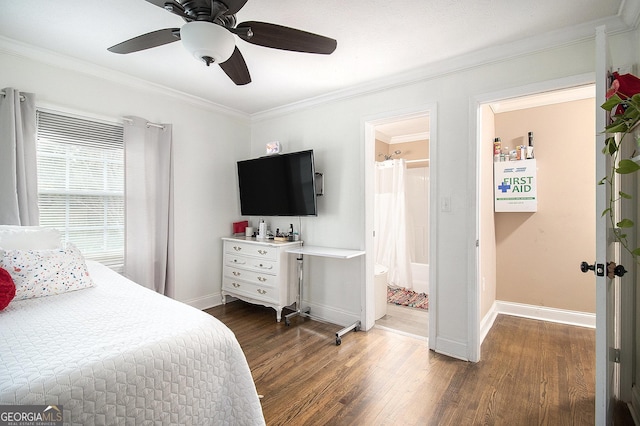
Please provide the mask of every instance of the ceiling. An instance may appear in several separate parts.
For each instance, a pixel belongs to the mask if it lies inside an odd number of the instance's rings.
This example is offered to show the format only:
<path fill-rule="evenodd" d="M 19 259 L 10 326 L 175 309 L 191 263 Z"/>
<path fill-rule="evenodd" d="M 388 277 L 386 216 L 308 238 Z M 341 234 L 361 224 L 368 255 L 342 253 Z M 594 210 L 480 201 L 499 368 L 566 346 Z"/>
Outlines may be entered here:
<path fill-rule="evenodd" d="M 430 117 L 427 115 L 421 115 L 421 116 L 395 120 L 382 124 L 375 125 L 375 135 L 376 139 L 389 144 L 412 142 L 430 139 Z"/>
<path fill-rule="evenodd" d="M 236 45 L 244 55 L 253 81 L 245 86 L 235 86 L 217 65 L 209 67 L 189 55 L 179 42 L 125 55 L 110 53 L 108 47 L 141 34 L 164 28 L 179 27 L 184 23 L 182 19 L 144 0 L 71 0 L 57 1 L 35 0 L 3 0 L 0 16 L 0 50 L 19 54 L 129 84 L 151 84 L 181 96 L 202 100 L 250 115 L 301 102 L 383 87 L 492 59 L 503 55 L 593 37 L 595 26 L 606 23 L 609 32 L 624 31 L 636 27 L 640 0 L 429 0 L 350 0 L 280 0 L 276 1 L 250 0 L 237 14 L 237 22 L 252 20 L 280 24 L 337 39 L 337 50 L 329 56 L 284 51 L 252 45 L 236 37 Z"/>

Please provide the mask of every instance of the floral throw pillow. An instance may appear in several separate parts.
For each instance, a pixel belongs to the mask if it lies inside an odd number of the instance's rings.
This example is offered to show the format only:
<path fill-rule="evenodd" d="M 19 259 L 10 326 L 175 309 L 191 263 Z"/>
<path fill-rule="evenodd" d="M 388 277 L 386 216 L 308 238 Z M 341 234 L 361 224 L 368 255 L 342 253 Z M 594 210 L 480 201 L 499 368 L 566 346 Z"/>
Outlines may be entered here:
<path fill-rule="evenodd" d="M 69 243 L 65 248 L 33 250 L 4 250 L 0 259 L 0 266 L 8 271 L 14 281 L 16 288 L 15 300 L 47 296 L 85 288 L 93 286 L 93 282 L 89 275 L 85 261 L 81 253 L 73 244 Z"/>

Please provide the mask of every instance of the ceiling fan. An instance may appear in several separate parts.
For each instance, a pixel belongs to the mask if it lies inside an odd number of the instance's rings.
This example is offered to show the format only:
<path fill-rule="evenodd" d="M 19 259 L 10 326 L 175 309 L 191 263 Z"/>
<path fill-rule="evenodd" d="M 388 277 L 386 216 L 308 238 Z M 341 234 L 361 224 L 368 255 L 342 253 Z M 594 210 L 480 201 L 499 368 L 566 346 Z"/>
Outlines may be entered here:
<path fill-rule="evenodd" d="M 112 46 L 108 50 L 115 53 L 125 54 L 143 50 L 182 40 L 184 47 L 197 58 L 204 61 L 208 66 L 216 62 L 236 85 L 244 85 L 252 81 L 244 58 L 235 44 L 234 34 L 245 41 L 256 45 L 283 50 L 321 54 L 331 54 L 337 46 L 336 40 L 304 31 L 271 23 L 248 21 L 236 25 L 236 13 L 246 4 L 247 0 L 145 0 L 182 18 L 187 22 L 180 28 L 166 28 L 141 35 Z"/>

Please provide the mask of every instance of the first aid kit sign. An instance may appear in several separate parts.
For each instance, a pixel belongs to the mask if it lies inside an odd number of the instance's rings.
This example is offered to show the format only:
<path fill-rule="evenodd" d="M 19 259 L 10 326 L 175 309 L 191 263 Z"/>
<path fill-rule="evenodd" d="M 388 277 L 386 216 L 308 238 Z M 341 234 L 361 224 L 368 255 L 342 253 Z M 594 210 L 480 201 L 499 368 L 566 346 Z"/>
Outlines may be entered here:
<path fill-rule="evenodd" d="M 527 160 L 494 162 L 494 212 L 537 212 L 536 162 L 535 159 Z"/>

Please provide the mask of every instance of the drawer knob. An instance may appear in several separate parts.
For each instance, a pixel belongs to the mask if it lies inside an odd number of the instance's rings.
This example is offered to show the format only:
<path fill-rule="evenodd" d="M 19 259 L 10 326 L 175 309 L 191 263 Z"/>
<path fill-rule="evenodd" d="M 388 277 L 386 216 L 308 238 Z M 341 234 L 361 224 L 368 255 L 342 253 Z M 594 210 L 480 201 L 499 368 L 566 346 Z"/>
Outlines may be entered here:
<path fill-rule="evenodd" d="M 267 291 L 262 289 L 257 289 L 257 292 L 263 295 L 266 294 Z"/>
<path fill-rule="evenodd" d="M 234 276 L 240 276 L 241 274 L 241 273 L 237 271 L 234 271 L 232 272 Z"/>
<path fill-rule="evenodd" d="M 234 282 L 232 283 L 233 287 L 238 288 L 240 287 L 240 284 Z"/>
<path fill-rule="evenodd" d="M 267 278 L 260 276 L 258 276 L 257 279 L 262 282 L 268 281 L 267 280 Z"/>
<path fill-rule="evenodd" d="M 243 261 L 239 261 L 238 259 L 233 259 L 233 263 L 240 264 L 244 264 L 247 262 Z"/>
<path fill-rule="evenodd" d="M 242 247 L 237 246 L 233 246 L 233 249 L 236 251 L 241 251 L 242 249 Z"/>
<path fill-rule="evenodd" d="M 260 249 L 259 251 L 258 249 L 258 253 L 262 255 L 264 255 L 268 253 L 268 252 L 269 251 Z"/>

